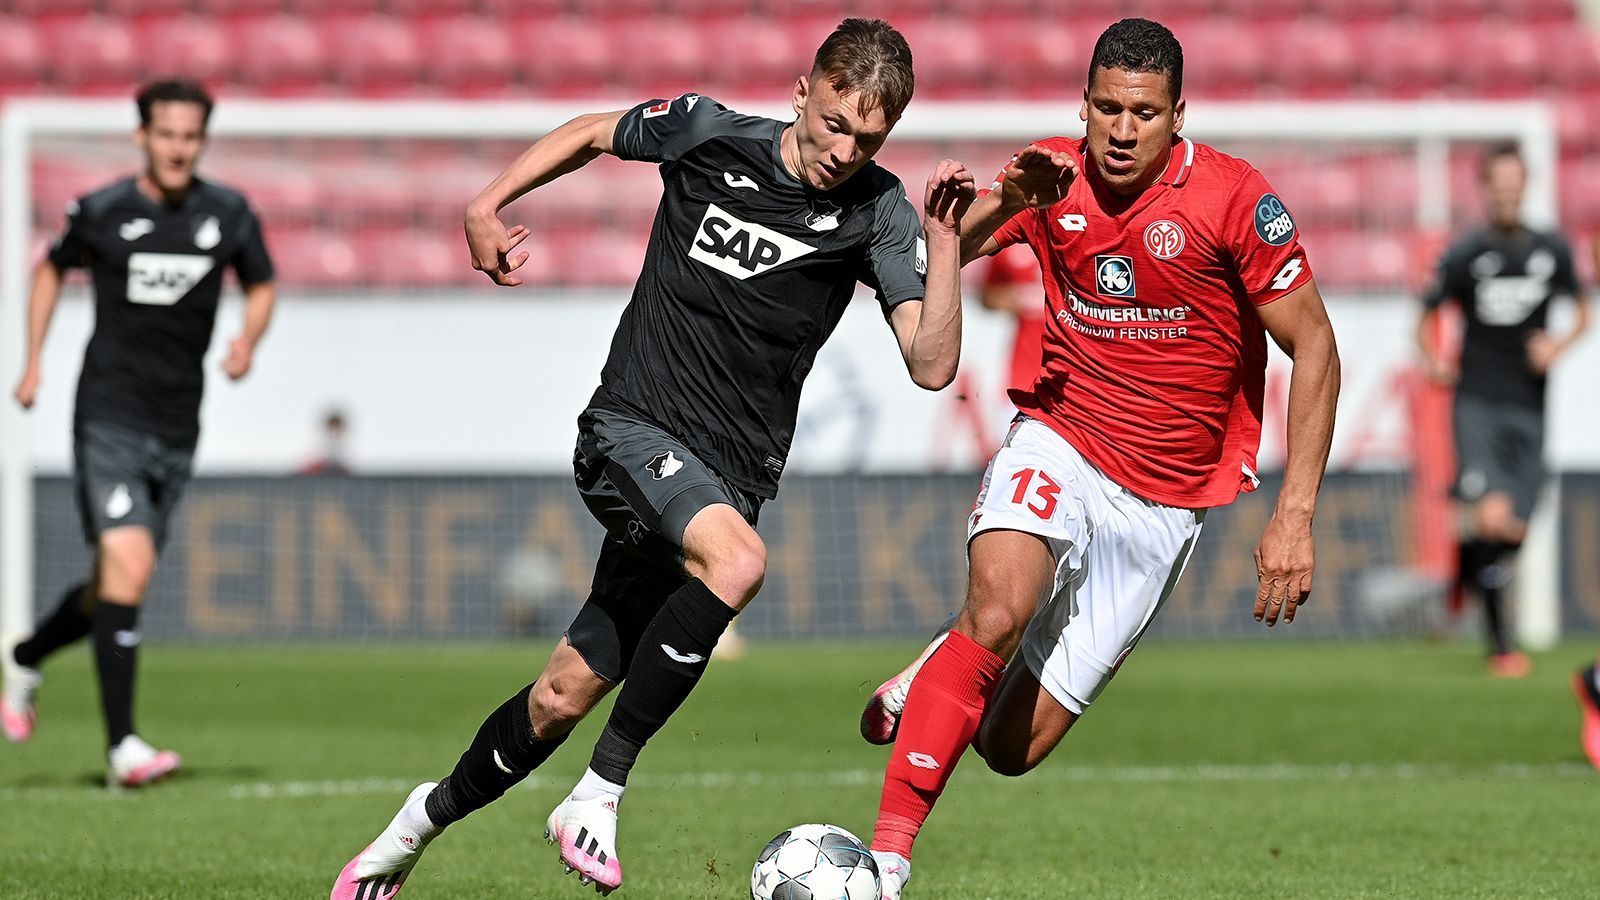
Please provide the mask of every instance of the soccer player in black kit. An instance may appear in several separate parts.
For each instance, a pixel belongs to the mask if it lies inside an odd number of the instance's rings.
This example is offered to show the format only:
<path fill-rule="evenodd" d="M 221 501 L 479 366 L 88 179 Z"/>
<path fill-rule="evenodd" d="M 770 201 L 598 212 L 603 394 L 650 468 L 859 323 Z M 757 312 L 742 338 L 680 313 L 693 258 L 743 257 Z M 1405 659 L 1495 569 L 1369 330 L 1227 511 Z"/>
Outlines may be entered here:
<path fill-rule="evenodd" d="M 31 737 L 37 718 L 33 699 L 42 680 L 38 667 L 53 652 L 91 634 L 109 743 L 108 784 L 133 787 L 170 775 L 181 764 L 176 752 L 156 749 L 139 737 L 132 721 L 140 606 L 176 506 L 190 477 L 204 380 L 202 361 L 211 340 L 225 268 L 233 266 L 246 295 L 244 331 L 231 342 L 222 369 L 235 381 L 247 373 L 274 306 L 273 269 L 256 216 L 241 193 L 195 176 L 213 100 L 201 86 L 184 80 L 154 82 L 139 91 L 136 142 L 144 154 L 144 170 L 79 198 L 69 206 L 66 226 L 34 271 L 28 315 L 28 358 L 14 397 L 25 408 L 31 407 L 41 386 L 41 350 L 67 269 L 88 268 L 95 298 L 95 325 L 78 382 L 73 428 L 77 498 L 86 539 L 96 550 L 90 578 L 67 589 L 30 638 L 3 653 L 5 680 L 0 716 L 7 738 L 18 743 Z"/>
<path fill-rule="evenodd" d="M 546 833 L 568 870 L 606 894 L 623 882 L 615 840 L 618 806 L 639 751 L 689 695 L 726 627 L 762 585 L 766 550 L 754 527 L 761 503 L 774 497 L 793 435 L 800 389 L 816 353 L 837 324 L 859 281 L 873 288 L 914 383 L 933 391 L 948 385 L 956 370 L 961 335 L 957 222 L 975 195 L 972 176 L 948 159 L 928 179 L 923 198 L 925 228 L 897 178 L 870 162 L 912 96 L 911 53 L 902 36 L 880 20 L 848 19 L 818 48 L 811 70 L 793 85 L 794 123 L 742 115 L 696 93 L 575 119 L 535 143 L 470 205 L 465 225 L 476 266 L 501 285 L 513 285 L 526 253 L 512 254 L 529 230 L 503 226 L 497 212 L 512 200 L 604 153 L 659 164 L 664 188 L 639 281 L 614 337 L 599 389 L 580 417 L 574 464 L 578 491 L 606 531 L 590 595 L 539 677 L 489 716 L 448 777 L 416 788 L 386 829 L 342 870 L 331 895 L 334 900 L 392 896 L 438 832 L 501 795 L 546 760 L 580 719 L 619 683 L 621 691 L 582 780 L 548 818 Z"/>
<path fill-rule="evenodd" d="M 1424 298 L 1425 310 L 1417 334 L 1429 376 L 1438 383 L 1455 384 L 1454 438 L 1458 467 L 1455 493 L 1462 506 L 1457 587 L 1481 598 L 1490 646 L 1489 670 L 1500 677 L 1521 677 L 1529 672 L 1529 658 L 1514 648 L 1503 600 L 1517 549 L 1521 545 L 1544 478 L 1543 455 L 1546 377 L 1555 360 L 1576 341 L 1589 323 L 1568 243 L 1558 234 L 1534 230 L 1522 222 L 1521 209 L 1527 178 L 1526 165 L 1514 147 L 1496 147 L 1486 155 L 1481 174 L 1491 222 L 1459 238 L 1440 260 L 1436 279 Z M 1459 368 L 1445 358 L 1436 342 L 1438 310 L 1447 300 L 1459 303 L 1465 324 Z M 1562 338 L 1545 330 L 1551 302 L 1566 297 L 1577 304 L 1576 326 Z"/>

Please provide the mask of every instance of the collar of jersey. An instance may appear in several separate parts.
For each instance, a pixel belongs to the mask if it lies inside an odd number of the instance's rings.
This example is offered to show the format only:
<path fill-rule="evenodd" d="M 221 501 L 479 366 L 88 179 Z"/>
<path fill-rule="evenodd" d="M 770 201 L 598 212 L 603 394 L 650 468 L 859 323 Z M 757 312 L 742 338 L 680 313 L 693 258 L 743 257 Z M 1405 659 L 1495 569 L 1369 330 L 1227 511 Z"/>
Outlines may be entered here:
<path fill-rule="evenodd" d="M 1178 137 L 1173 145 L 1167 168 L 1157 183 L 1179 186 L 1185 182 L 1193 168 L 1195 152 L 1195 145 L 1190 139 Z"/>

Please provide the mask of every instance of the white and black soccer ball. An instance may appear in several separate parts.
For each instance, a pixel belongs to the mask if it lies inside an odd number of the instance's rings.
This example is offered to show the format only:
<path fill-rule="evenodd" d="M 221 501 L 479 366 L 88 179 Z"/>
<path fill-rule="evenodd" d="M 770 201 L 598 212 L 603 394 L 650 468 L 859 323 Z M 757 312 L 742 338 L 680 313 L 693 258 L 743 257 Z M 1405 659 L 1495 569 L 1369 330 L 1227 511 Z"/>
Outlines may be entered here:
<path fill-rule="evenodd" d="M 754 866 L 751 883 L 751 900 L 880 900 L 881 887 L 877 864 L 866 846 L 850 832 L 836 826 L 824 824 L 803 824 L 784 831 L 766 845 Z"/>

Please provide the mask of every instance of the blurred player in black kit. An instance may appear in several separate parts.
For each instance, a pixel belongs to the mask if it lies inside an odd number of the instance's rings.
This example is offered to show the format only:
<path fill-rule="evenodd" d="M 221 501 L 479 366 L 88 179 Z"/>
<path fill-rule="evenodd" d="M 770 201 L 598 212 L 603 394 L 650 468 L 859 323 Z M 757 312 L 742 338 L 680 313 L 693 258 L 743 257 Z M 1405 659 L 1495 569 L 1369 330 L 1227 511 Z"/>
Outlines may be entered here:
<path fill-rule="evenodd" d="M 62 647 L 92 634 L 109 744 L 108 784 L 140 786 L 175 772 L 181 759 L 171 750 L 157 750 L 138 736 L 132 721 L 140 606 L 166 536 L 167 525 L 191 475 L 204 382 L 202 362 L 213 332 L 225 268 L 234 267 L 246 297 L 244 329 L 230 344 L 222 369 L 234 381 L 247 375 L 275 304 L 273 268 L 258 219 L 242 194 L 194 174 L 206 141 L 213 98 L 197 83 L 171 79 L 146 85 L 137 95 L 140 123 L 134 137 L 144 156 L 144 170 L 86 195 L 69 205 L 66 227 L 35 269 L 28 313 L 27 359 L 14 398 L 29 409 L 40 391 L 42 348 L 67 269 L 83 267 L 90 273 L 97 315 L 78 384 L 73 425 L 76 491 L 86 539 L 96 550 L 91 578 L 68 589 L 30 638 L 3 652 L 5 679 L 0 715 L 7 738 L 18 743 L 31 737 L 37 718 L 34 701 L 43 660 Z"/>
<path fill-rule="evenodd" d="M 1489 644 L 1489 670 L 1499 677 L 1523 677 L 1530 669 L 1529 657 L 1515 649 L 1503 597 L 1545 475 L 1543 463 L 1546 380 L 1552 365 L 1588 328 L 1588 309 L 1581 296 L 1570 245 L 1559 234 L 1533 229 L 1523 222 L 1521 209 L 1527 181 L 1526 165 L 1514 146 L 1501 146 L 1485 155 L 1481 175 L 1490 222 L 1454 241 L 1439 262 L 1437 277 L 1426 294 L 1417 336 L 1430 379 L 1455 386 L 1453 435 L 1458 465 L 1455 493 L 1461 504 L 1459 562 L 1456 586 L 1482 600 Z M 1437 344 L 1439 307 L 1451 300 L 1460 306 L 1465 324 L 1459 366 L 1450 363 Z M 1559 338 L 1546 330 L 1551 301 L 1567 297 L 1578 305 L 1575 326 Z"/>

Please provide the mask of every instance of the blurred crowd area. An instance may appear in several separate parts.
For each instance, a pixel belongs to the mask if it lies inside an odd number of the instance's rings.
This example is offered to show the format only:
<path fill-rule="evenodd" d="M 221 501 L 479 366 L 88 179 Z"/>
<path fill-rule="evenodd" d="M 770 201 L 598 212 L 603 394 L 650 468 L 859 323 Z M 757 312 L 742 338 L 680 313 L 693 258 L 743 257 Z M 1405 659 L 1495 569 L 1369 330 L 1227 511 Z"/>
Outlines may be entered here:
<path fill-rule="evenodd" d="M 144 79 L 177 73 L 201 79 L 221 97 L 561 100 L 605 98 L 614 106 L 693 90 L 721 99 L 781 101 L 816 46 L 844 14 L 883 15 L 905 32 L 916 57 L 919 100 L 1075 100 L 1080 94 L 1093 41 L 1106 24 L 1127 13 L 1157 18 L 1172 27 L 1186 48 L 1185 92 L 1192 102 L 1536 97 L 1553 103 L 1560 128 L 1560 224 L 1578 241 L 1600 232 L 1600 39 L 1575 0 L 1080 0 L 885 0 L 875 3 L 714 0 L 114 0 L 0 0 L 0 96 L 127 96 Z M 518 143 L 467 141 L 230 141 L 215 148 L 205 172 L 246 189 L 262 213 L 285 287 L 343 292 L 488 285 L 466 265 L 459 224 L 464 202 L 522 148 Z M 1325 289 L 1348 294 L 1386 294 L 1415 283 L 1444 235 L 1417 232 L 1416 162 L 1408 146 L 1311 146 L 1303 143 L 1224 148 L 1250 157 L 1293 208 Z M 603 182 L 570 178 L 543 189 L 519 216 L 541 235 L 523 277 L 537 286 L 624 288 L 634 279 L 659 191 L 652 169 L 605 160 Z M 41 240 L 58 226 L 63 203 L 136 161 L 121 140 L 65 143 L 34 155 L 35 225 Z M 955 155 L 985 174 L 1014 149 L 959 141 L 935 147 L 892 140 L 879 160 L 914 184 L 931 158 Z M 1451 219 L 1457 229 L 1476 218 L 1476 153 L 1460 147 L 1450 155 Z M 1040 123 L 1040 136 L 1075 130 L 1073 121 Z"/>

